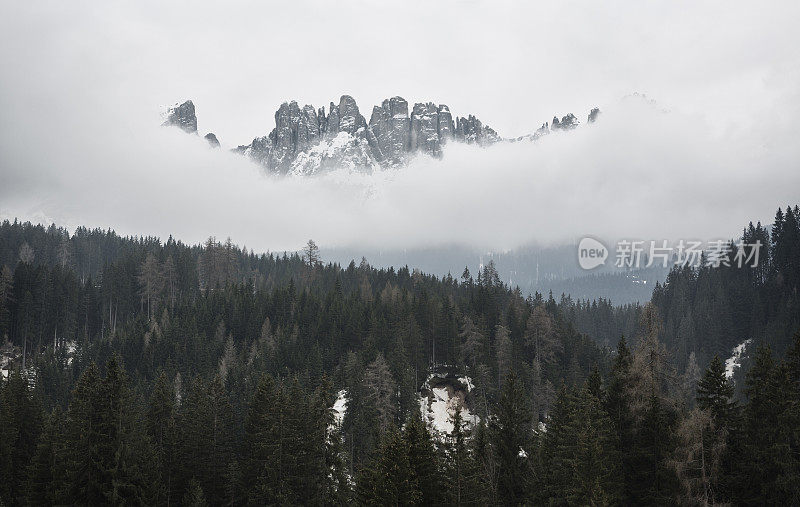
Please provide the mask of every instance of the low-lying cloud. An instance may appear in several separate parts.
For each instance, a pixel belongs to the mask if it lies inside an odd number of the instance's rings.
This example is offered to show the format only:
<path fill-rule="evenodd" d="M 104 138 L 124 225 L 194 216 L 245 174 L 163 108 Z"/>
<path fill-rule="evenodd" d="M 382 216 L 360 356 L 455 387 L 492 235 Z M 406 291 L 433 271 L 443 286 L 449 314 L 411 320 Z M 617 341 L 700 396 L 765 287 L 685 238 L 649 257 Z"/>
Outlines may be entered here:
<path fill-rule="evenodd" d="M 227 237 L 260 251 L 298 248 L 309 237 L 326 246 L 361 246 L 373 248 L 409 248 L 447 244 L 458 244 L 503 250 L 533 241 L 544 243 L 571 241 L 586 234 L 609 238 L 709 238 L 735 234 L 751 217 L 768 219 L 777 205 L 796 200 L 800 174 L 795 168 L 800 155 L 789 126 L 778 125 L 719 136 L 702 119 L 681 117 L 635 97 L 618 102 L 595 123 L 544 137 L 535 142 L 502 143 L 485 149 L 451 142 L 441 160 L 420 156 L 404 168 L 369 174 L 338 172 L 315 178 L 265 176 L 259 167 L 239 155 L 209 148 L 202 138 L 158 125 L 157 117 L 136 132 L 107 128 L 88 133 L 79 128 L 20 145 L 3 169 L 2 212 L 5 217 L 51 221 L 71 227 L 79 225 L 111 227 L 125 234 L 149 234 L 198 242 L 210 235 Z"/>
<path fill-rule="evenodd" d="M 416 71 L 389 81 L 373 66 L 382 48 L 399 57 L 394 42 L 371 36 L 386 12 L 348 1 L 334 18 L 359 16 L 360 30 L 340 30 L 331 47 L 292 38 L 292 51 L 285 63 L 238 54 L 239 44 L 272 56 L 287 41 L 279 25 L 268 31 L 225 9 L 207 17 L 209 6 L 187 14 L 194 24 L 179 24 L 176 11 L 162 18 L 148 8 L 103 6 L 101 19 L 80 15 L 94 9 L 50 4 L 51 11 L 28 4 L 8 5 L 0 25 L 0 61 L 4 70 L 0 91 L 0 217 L 114 229 L 122 234 L 172 236 L 194 244 L 213 234 L 260 251 L 299 248 L 309 237 L 328 247 L 407 248 L 454 244 L 504 251 L 530 242 L 558 243 L 582 237 L 668 239 L 733 237 L 749 219 L 771 220 L 776 206 L 798 202 L 800 150 L 796 118 L 800 117 L 798 58 L 789 48 L 796 32 L 767 28 L 789 18 L 772 9 L 757 17 L 735 8 L 726 13 L 731 24 L 709 34 L 688 21 L 685 30 L 707 42 L 704 50 L 669 29 L 636 28 L 638 22 L 683 19 L 668 1 L 657 8 L 630 10 L 629 31 L 609 32 L 617 19 L 576 14 L 572 31 L 583 35 L 572 41 L 557 42 L 562 23 L 542 22 L 534 38 L 526 26 L 508 25 L 507 5 L 495 12 L 490 4 L 456 2 L 443 7 L 458 25 L 482 29 L 514 50 L 507 59 L 500 47 L 489 56 L 481 39 L 464 40 L 469 49 L 451 57 L 430 47 L 446 48 L 455 34 L 419 29 L 401 53 L 419 56 Z M 223 150 L 210 150 L 202 138 L 160 126 L 158 103 L 194 98 L 202 134 L 214 130 L 228 149 L 272 128 L 268 107 L 290 97 L 319 104 L 318 97 L 352 93 L 367 116 L 374 99 L 397 90 L 420 91 L 429 85 L 444 102 L 451 92 L 453 114 L 474 113 L 506 135 L 538 127 L 541 111 L 574 112 L 584 121 L 590 104 L 604 110 L 597 124 L 547 136 L 536 142 L 503 143 L 486 149 L 450 143 L 442 160 L 418 157 L 405 168 L 372 174 L 334 174 L 310 179 L 269 177 L 247 159 Z M 616 100 L 644 83 L 662 93 L 659 105 L 638 97 Z M 550 44 L 531 68 L 519 64 L 525 49 Z M 340 26 L 321 15 L 305 14 L 311 26 Z M 218 104 L 205 116 L 203 97 L 226 97 L 223 108 Z M 603 69 L 610 56 L 622 52 L 611 80 Z M 248 139 L 229 135 L 237 121 L 247 125 Z M 563 65 L 580 60 L 582 71 L 572 78 Z M 207 43 L 189 47 L 188 38 L 209 33 Z M 492 67 L 491 79 L 474 79 L 483 64 Z M 687 61 L 681 68 L 664 67 L 671 58 Z M 304 62 L 304 54 L 326 55 L 315 63 Z M 374 41 L 367 52 L 355 46 L 364 39 Z M 455 76 L 443 90 L 437 85 L 446 75 Z M 713 70 L 716 74 L 700 80 L 699 69 Z M 405 94 L 409 102 L 431 98 Z M 470 50 L 487 58 L 465 58 Z M 329 51 L 348 55 L 338 62 Z M 641 34 L 636 43 L 622 34 Z M 735 25 L 747 18 L 750 30 Z M 719 116 L 728 103 L 733 114 Z M 735 53 L 740 63 L 724 63 Z M 255 96 L 264 102 L 248 108 Z"/>

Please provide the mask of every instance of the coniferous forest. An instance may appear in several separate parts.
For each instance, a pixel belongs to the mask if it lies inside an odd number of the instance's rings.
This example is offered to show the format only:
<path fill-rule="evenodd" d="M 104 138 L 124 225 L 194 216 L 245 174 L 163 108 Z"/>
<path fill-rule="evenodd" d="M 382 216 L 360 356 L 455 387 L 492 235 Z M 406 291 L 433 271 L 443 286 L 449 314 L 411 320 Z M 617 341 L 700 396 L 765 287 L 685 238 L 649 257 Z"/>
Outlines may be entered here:
<path fill-rule="evenodd" d="M 771 226 L 748 224 L 741 239 L 766 245 L 758 267 L 675 267 L 647 304 L 616 306 L 609 300 L 575 301 L 567 295 L 526 294 L 502 283 L 493 265 L 440 278 L 407 267 L 383 269 L 370 266 L 366 259 L 343 266 L 325 262 L 312 240 L 301 253 L 259 254 L 215 238 L 192 247 L 172 238 L 120 237 L 112 231 L 49 227 L 6 221 L 0 224 L 0 325 L 4 378 L 0 385 L 0 505 L 477 505 L 800 504 L 800 207 L 779 209 Z M 439 382 L 463 394 L 458 408 L 448 413 L 449 433 L 432 428 L 419 398 Z M 748 353 L 733 372 L 725 364 L 740 343 Z M 346 411 L 333 409 L 346 399 Z"/>

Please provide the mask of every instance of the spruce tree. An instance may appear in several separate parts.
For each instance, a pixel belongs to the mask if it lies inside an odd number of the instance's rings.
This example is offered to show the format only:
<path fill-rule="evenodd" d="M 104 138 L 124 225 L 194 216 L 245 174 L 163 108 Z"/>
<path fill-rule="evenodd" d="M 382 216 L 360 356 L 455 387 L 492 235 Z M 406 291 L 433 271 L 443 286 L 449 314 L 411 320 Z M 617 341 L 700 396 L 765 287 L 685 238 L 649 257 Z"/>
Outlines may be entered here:
<path fill-rule="evenodd" d="M 403 430 L 403 439 L 407 450 L 409 465 L 414 476 L 414 480 L 418 485 L 421 496 L 421 503 L 428 505 L 436 505 L 443 501 L 441 478 L 441 468 L 439 464 L 439 457 L 436 452 L 430 432 L 422 420 L 418 411 L 411 414 Z"/>
<path fill-rule="evenodd" d="M 156 501 L 170 503 L 175 500 L 174 496 L 175 480 L 174 473 L 176 466 L 175 457 L 177 438 L 175 394 L 175 387 L 169 382 L 165 373 L 161 372 L 157 380 L 149 401 L 146 417 L 148 435 L 152 440 L 158 459 L 157 467 L 159 476 L 159 482 L 157 486 Z"/>
<path fill-rule="evenodd" d="M 509 373 L 500 395 L 496 416 L 490 422 L 491 436 L 498 467 L 498 501 L 507 504 L 517 504 L 525 500 L 531 481 L 531 472 L 528 457 L 531 451 L 533 417 L 528 404 L 528 400 L 521 383 L 513 369 Z"/>
<path fill-rule="evenodd" d="M 42 417 L 40 405 L 28 388 L 27 376 L 23 376 L 19 369 L 14 369 L 5 382 L 0 381 L 0 452 L 0 500 L 10 505 L 23 504 L 26 494 L 27 470 L 28 464 L 35 451 L 42 424 Z"/>
<path fill-rule="evenodd" d="M 66 450 L 64 446 L 64 417 L 58 406 L 50 415 L 47 420 L 28 469 L 27 498 L 28 505 L 59 505 L 68 503 L 68 499 L 64 495 L 66 489 L 64 463 Z"/>
<path fill-rule="evenodd" d="M 619 341 L 609 377 L 608 384 L 605 395 L 605 408 L 611 421 L 613 430 L 617 436 L 613 439 L 617 446 L 617 454 L 620 458 L 621 464 L 620 474 L 623 485 L 622 490 L 622 502 L 626 503 L 631 501 L 631 492 L 633 488 L 633 466 L 631 453 L 634 435 L 634 420 L 632 410 L 632 397 L 629 390 L 629 385 L 631 381 L 631 371 L 632 357 L 624 335 Z"/>
<path fill-rule="evenodd" d="M 697 406 L 702 410 L 709 410 L 713 418 L 715 425 L 719 428 L 725 428 L 732 423 L 736 406 L 733 400 L 734 387 L 727 379 L 724 366 L 719 357 L 715 356 L 699 381 L 697 389 Z"/>
<path fill-rule="evenodd" d="M 382 435 L 382 443 L 374 457 L 368 464 L 361 469 L 357 482 L 357 498 L 359 503 L 365 505 L 423 505 L 423 494 L 420 488 L 417 475 L 413 469 L 409 459 L 409 448 L 401 432 L 392 426 Z"/>

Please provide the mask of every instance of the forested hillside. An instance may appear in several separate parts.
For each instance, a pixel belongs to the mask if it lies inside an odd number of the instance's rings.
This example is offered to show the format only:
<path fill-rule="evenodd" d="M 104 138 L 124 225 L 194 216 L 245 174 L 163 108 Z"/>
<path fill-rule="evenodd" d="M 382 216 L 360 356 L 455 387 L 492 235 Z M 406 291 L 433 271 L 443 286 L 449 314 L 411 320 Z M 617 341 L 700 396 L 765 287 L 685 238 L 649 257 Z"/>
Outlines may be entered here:
<path fill-rule="evenodd" d="M 703 262 L 700 267 L 674 266 L 664 284 L 656 284 L 651 302 L 658 310 L 663 322 L 660 339 L 671 353 L 676 367 L 680 370 L 695 368 L 697 364 L 706 364 L 716 355 L 725 358 L 731 355 L 732 349 L 748 340 L 752 340 L 751 351 L 759 344 L 767 344 L 780 355 L 789 347 L 794 334 L 800 326 L 800 208 L 788 206 L 777 211 L 771 229 L 752 222 L 745 227 L 739 240 L 746 244 L 761 243 L 758 266 L 745 264 L 739 268 L 733 248 L 719 267 L 709 267 Z M 641 312 L 640 305 L 614 306 L 611 301 L 601 299 L 594 301 L 576 301 L 563 296 L 559 303 L 559 311 L 580 331 L 587 334 L 603 345 L 613 344 L 616 337 L 633 333 Z M 689 364 L 693 354 L 695 363 Z"/>
<path fill-rule="evenodd" d="M 324 263 L 312 241 L 302 254 L 257 254 L 211 238 L 202 246 L 190 247 L 172 239 L 122 238 L 112 232 L 80 229 L 73 236 L 60 229 L 5 222 L 0 227 L 0 331 L 8 378 L 0 384 L 0 498 L 5 505 L 73 503 L 86 504 L 343 504 L 646 503 L 790 503 L 798 501 L 800 434 L 800 337 L 798 330 L 797 208 L 780 213 L 771 235 L 759 225 L 745 229 L 745 238 L 758 237 L 771 245 L 766 263 L 757 268 L 675 269 L 647 306 L 614 307 L 609 301 L 574 302 L 568 297 L 526 296 L 502 284 L 491 262 L 479 273 L 441 279 L 408 269 L 373 269 L 366 260 L 345 267 Z M 429 427 L 420 413 L 420 391 L 445 370 L 467 380 L 464 401 L 475 418 L 464 421 L 460 409 L 450 412 L 453 431 L 445 436 Z M 738 398 L 723 366 L 730 348 L 749 336 L 760 342 Z M 347 403 L 341 420 L 331 408 L 337 395 Z"/>

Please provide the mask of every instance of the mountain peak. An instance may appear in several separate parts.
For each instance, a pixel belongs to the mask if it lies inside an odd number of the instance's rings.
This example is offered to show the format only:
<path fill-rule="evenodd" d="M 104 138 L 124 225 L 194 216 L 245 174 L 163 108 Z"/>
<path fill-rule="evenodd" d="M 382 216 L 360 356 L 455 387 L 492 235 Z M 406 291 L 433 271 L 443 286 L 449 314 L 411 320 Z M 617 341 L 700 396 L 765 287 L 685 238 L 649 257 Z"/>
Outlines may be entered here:
<path fill-rule="evenodd" d="M 336 168 L 368 171 L 401 166 L 418 154 L 439 158 L 443 155 L 443 147 L 451 142 L 488 146 L 504 140 L 496 131 L 471 114 L 454 118 L 448 105 L 431 102 L 417 102 L 409 109 L 409 103 L 402 96 L 394 96 L 373 107 L 369 121 L 362 115 L 356 101 L 351 95 L 340 95 L 338 102 L 329 102 L 327 115 L 324 107 L 317 108 L 308 104 L 301 107 L 296 100 L 283 102 L 274 114 L 275 126 L 268 134 L 254 139 L 247 145 L 242 145 L 233 150 L 250 158 L 272 173 L 280 174 L 309 175 Z M 169 109 L 164 125 L 177 126 L 188 132 L 197 133 L 197 121 L 193 102 L 189 100 Z M 533 133 L 506 141 L 535 140 L 554 130 L 573 130 L 580 123 L 574 114 L 570 113 L 560 118 L 554 117 L 551 124 L 545 123 Z M 211 146 L 218 147 L 219 143 L 214 133 L 204 136 Z M 599 109 L 593 108 L 586 123 L 593 123 L 599 114 Z"/>
<path fill-rule="evenodd" d="M 168 108 L 166 115 L 166 119 L 162 124 L 162 126 L 176 126 L 189 133 L 197 133 L 197 121 L 194 104 L 190 99 L 181 104 L 177 104 Z"/>

